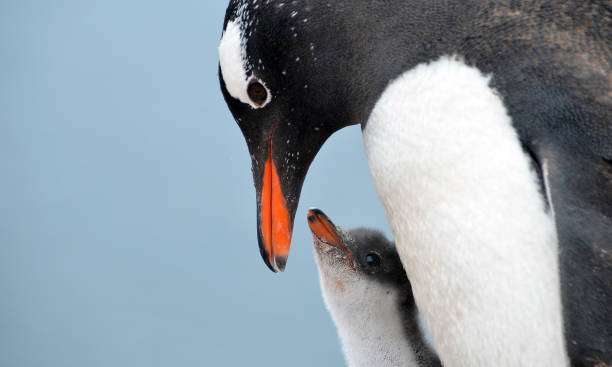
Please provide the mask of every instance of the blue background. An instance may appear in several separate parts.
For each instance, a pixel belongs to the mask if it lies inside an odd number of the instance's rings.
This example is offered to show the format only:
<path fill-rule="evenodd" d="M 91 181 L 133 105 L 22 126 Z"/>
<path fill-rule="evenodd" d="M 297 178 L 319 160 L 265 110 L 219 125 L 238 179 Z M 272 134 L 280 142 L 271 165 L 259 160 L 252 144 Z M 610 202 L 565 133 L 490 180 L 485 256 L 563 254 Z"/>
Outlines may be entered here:
<path fill-rule="evenodd" d="M 49 1 L 1 0 L 0 13 L 0 366 L 338 366 L 344 363 L 334 327 L 322 301 L 305 217 L 308 206 L 319 206 L 338 224 L 347 228 L 366 224 L 390 232 L 370 178 L 358 126 L 349 127 L 333 136 L 318 155 L 306 180 L 296 220 L 292 250 L 286 273 L 273 275 L 261 261 L 256 242 L 255 196 L 246 144 L 224 103 L 217 80 L 217 48 L 227 1 Z"/>

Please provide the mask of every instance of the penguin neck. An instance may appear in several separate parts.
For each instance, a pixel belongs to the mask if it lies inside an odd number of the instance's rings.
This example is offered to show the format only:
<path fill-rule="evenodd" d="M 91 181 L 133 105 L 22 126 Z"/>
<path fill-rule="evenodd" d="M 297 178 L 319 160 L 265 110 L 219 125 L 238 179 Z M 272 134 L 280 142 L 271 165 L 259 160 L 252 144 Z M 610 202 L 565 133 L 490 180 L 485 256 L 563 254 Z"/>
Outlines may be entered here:
<path fill-rule="evenodd" d="M 398 290 L 395 286 L 379 283 L 375 281 L 364 279 L 354 282 L 345 281 L 340 289 L 337 281 L 321 278 L 322 289 L 325 302 L 337 328 L 347 362 L 350 367 L 380 366 L 384 367 L 401 366 L 434 366 L 435 360 L 423 339 L 413 298 L 405 296 L 403 290 Z"/>

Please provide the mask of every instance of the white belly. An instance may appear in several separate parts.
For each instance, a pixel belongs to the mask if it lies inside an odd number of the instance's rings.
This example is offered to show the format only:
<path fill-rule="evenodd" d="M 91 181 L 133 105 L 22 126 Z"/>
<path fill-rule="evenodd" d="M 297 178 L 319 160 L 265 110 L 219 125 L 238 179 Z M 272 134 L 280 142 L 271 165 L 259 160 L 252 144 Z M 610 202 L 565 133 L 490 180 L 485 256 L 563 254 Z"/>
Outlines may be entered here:
<path fill-rule="evenodd" d="M 537 182 L 501 99 L 489 86 L 489 78 L 456 59 L 446 57 L 432 63 L 420 65 L 404 74 L 390 84 L 374 108 L 364 132 L 364 141 L 374 182 L 392 228 L 400 256 L 412 284 L 415 298 L 445 366 L 567 366 L 562 324 L 556 236 L 553 217 L 547 211 Z"/>

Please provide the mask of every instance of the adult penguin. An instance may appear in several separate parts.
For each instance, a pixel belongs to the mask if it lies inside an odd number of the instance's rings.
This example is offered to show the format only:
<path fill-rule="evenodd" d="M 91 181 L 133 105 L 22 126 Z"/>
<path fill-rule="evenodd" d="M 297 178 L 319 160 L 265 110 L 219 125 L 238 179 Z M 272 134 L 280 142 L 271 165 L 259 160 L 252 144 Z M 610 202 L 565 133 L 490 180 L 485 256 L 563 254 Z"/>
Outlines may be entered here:
<path fill-rule="evenodd" d="M 257 195 L 258 238 L 263 259 L 272 270 L 285 268 L 300 190 L 309 165 L 326 139 L 341 127 L 360 123 L 373 178 L 391 225 L 400 257 L 412 282 L 415 299 L 428 325 L 444 366 L 566 365 L 566 351 L 575 366 L 611 363 L 612 274 L 612 80 L 612 9 L 608 1 L 429 1 L 311 0 L 295 1 L 232 0 L 227 10 L 220 48 L 220 75 L 222 92 L 248 143 Z"/>

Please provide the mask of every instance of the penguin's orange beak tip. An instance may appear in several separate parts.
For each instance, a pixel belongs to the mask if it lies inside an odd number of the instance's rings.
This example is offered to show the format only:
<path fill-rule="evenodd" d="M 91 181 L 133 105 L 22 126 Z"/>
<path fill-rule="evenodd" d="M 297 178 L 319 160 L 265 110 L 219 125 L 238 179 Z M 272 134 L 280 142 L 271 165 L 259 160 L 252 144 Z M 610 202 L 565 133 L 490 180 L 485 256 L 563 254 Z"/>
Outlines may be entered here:
<path fill-rule="evenodd" d="M 338 247 L 343 247 L 341 240 L 336 232 L 335 226 L 331 220 L 327 216 L 324 212 L 317 208 L 311 208 L 308 212 L 307 217 L 309 226 L 313 234 L 320 238 L 322 241 L 326 242 L 331 245 Z"/>
<path fill-rule="evenodd" d="M 275 164 L 270 155 L 265 164 L 262 186 L 259 237 L 261 253 L 265 263 L 272 271 L 276 272 L 277 270 L 284 271 L 290 250 L 292 232 L 290 216 L 282 190 L 279 176 Z"/>
<path fill-rule="evenodd" d="M 337 231 L 337 228 L 324 212 L 316 208 L 310 208 L 307 215 L 308 224 L 314 236 L 315 236 L 321 241 L 332 246 L 336 247 L 345 252 L 345 253 L 352 268 L 356 268 L 355 262 L 351 252 L 341 238 Z"/>

